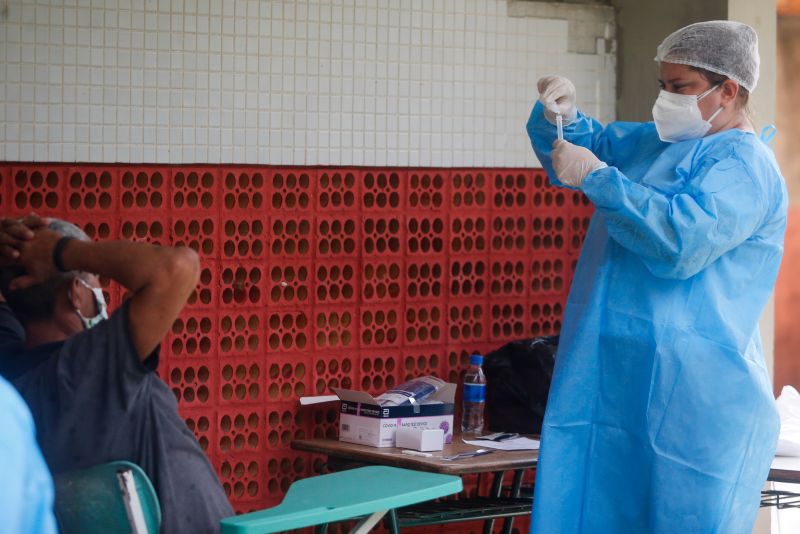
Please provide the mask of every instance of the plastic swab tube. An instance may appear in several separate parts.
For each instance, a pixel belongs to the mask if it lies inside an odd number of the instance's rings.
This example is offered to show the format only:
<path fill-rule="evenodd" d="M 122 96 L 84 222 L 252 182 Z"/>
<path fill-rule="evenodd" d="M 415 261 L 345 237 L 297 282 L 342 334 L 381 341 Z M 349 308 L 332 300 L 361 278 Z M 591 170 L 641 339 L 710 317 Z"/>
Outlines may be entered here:
<path fill-rule="evenodd" d="M 563 120 L 562 116 L 559 112 L 556 116 L 557 136 L 559 140 L 564 140 L 563 127 Z"/>

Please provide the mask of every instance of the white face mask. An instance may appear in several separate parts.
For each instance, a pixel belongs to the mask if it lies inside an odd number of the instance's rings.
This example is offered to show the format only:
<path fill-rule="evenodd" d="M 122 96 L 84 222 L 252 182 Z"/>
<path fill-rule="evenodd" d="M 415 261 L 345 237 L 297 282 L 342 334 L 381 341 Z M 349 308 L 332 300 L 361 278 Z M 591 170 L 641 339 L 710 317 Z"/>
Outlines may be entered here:
<path fill-rule="evenodd" d="M 107 309 L 107 305 L 101 288 L 92 287 L 89 283 L 78 277 L 79 282 L 87 288 L 93 293 L 98 313 L 94 316 L 88 318 L 84 316 L 78 308 L 75 310 L 84 325 L 85 330 L 88 330 L 100 323 L 102 321 L 108 319 Z"/>
<path fill-rule="evenodd" d="M 721 106 L 707 121 L 703 119 L 698 103 L 703 98 L 720 86 L 716 85 L 699 95 L 685 95 L 668 92 L 662 89 L 653 107 L 652 112 L 658 134 L 662 141 L 671 143 L 700 138 L 706 135 L 712 125 L 711 123 L 723 109 Z"/>

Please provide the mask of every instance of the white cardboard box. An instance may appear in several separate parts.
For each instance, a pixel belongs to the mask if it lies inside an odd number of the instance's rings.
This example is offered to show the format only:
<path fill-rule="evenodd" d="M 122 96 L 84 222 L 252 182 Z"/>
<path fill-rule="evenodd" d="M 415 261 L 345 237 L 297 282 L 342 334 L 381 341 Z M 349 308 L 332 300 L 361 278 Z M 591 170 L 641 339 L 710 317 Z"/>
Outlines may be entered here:
<path fill-rule="evenodd" d="M 375 398 L 364 392 L 334 388 L 333 390 L 341 401 L 339 440 L 378 447 L 395 447 L 395 434 L 398 427 L 428 429 L 441 428 L 444 432 L 445 443 L 451 443 L 453 435 L 453 419 L 456 384 L 448 383 L 433 395 L 424 400 L 423 404 L 402 406 L 382 407 Z"/>

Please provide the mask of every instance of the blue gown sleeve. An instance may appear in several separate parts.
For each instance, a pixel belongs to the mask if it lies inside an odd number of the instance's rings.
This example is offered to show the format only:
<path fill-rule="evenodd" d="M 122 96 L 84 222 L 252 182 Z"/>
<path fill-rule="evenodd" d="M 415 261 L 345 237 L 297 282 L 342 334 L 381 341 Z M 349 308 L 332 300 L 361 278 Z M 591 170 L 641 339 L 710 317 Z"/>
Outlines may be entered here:
<path fill-rule="evenodd" d="M 615 167 L 601 169 L 588 175 L 582 185 L 582 190 L 605 216 L 607 228 L 611 238 L 640 257 L 646 266 L 655 276 L 673 279 L 686 279 L 698 273 L 721 256 L 749 238 L 759 226 L 766 214 L 768 201 L 764 189 L 752 173 L 748 165 L 735 154 L 698 169 L 695 176 L 688 177 L 692 187 L 678 194 L 666 195 L 630 180 Z"/>
<path fill-rule="evenodd" d="M 611 167 L 618 161 L 624 161 L 636 147 L 637 137 L 641 134 L 646 123 L 614 122 L 605 127 L 598 121 L 586 115 L 579 110 L 575 121 L 564 126 L 564 138 L 571 143 L 589 149 L 602 161 Z M 563 186 L 557 177 L 552 167 L 551 158 L 552 145 L 557 137 L 556 126 L 547 121 L 544 115 L 544 108 L 538 100 L 531 113 L 526 127 L 533 149 L 554 185 Z"/>

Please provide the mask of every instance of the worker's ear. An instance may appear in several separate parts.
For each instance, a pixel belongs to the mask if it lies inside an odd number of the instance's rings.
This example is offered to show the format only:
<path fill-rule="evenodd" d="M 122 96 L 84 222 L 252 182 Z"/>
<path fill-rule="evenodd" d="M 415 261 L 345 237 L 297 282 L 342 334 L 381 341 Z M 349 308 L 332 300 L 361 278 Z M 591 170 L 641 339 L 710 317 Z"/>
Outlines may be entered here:
<path fill-rule="evenodd" d="M 721 85 L 719 89 L 720 92 L 721 102 L 720 102 L 723 107 L 727 107 L 729 105 L 734 102 L 738 94 L 739 88 L 739 84 L 731 79 L 726 79 Z"/>

